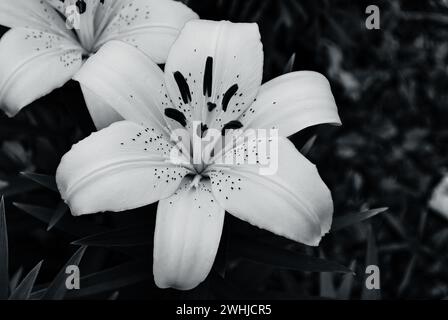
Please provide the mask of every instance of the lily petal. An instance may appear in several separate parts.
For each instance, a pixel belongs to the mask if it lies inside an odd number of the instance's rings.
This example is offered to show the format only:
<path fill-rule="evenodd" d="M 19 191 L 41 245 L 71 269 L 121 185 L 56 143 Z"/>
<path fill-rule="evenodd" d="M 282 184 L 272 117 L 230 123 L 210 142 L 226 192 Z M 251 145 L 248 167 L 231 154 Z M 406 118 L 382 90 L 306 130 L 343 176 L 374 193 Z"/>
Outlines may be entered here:
<path fill-rule="evenodd" d="M 314 246 L 318 245 L 322 236 L 329 231 L 331 225 L 333 209 L 333 204 L 330 192 L 320 177 L 315 166 L 299 153 L 294 146 L 286 137 L 272 138 L 272 143 L 277 142 L 278 146 L 278 154 L 272 154 L 267 164 L 272 165 L 275 157 L 278 157 L 278 166 L 273 165 L 270 173 L 260 174 L 260 170 L 264 165 L 241 162 L 231 167 L 217 163 L 209 174 L 212 182 L 213 193 L 221 205 L 231 214 L 254 225 L 295 241 Z M 241 144 L 238 150 L 232 149 L 229 154 L 238 153 L 242 150 L 248 150 L 252 153 L 258 152 L 247 146 L 251 143 L 247 139 L 245 144 Z"/>
<path fill-rule="evenodd" d="M 193 19 L 199 18 L 193 11 L 183 4 L 179 2 L 170 0 L 129 0 L 121 5 L 114 18 L 111 19 L 98 39 L 96 46 L 97 49 L 110 40 L 122 40 L 137 47 L 151 57 L 151 59 L 157 63 L 165 63 L 170 48 L 186 22 Z"/>
<path fill-rule="evenodd" d="M 221 130 L 228 122 L 235 120 L 244 112 L 245 108 L 251 105 L 261 85 L 263 66 L 263 51 L 257 24 L 237 23 L 196 20 L 187 23 L 170 51 L 165 70 L 165 74 L 168 91 L 178 110 L 184 113 L 187 120 L 201 121 L 211 127 Z"/>
<path fill-rule="evenodd" d="M 6 26 L 11 28 L 16 27 L 23 27 L 32 28 L 73 38 L 67 29 L 64 21 L 57 12 L 47 1 L 35 0 L 0 0 L 0 25 Z"/>
<path fill-rule="evenodd" d="M 56 182 L 63 198 L 71 208 L 73 215 L 80 215 L 106 211 L 122 211 L 144 206 L 169 196 L 175 192 L 184 177 L 189 171 L 185 168 L 178 166 L 166 161 L 169 157 L 172 146 L 164 133 L 159 132 L 153 128 L 148 128 L 128 121 L 116 122 L 107 128 L 93 134 L 72 147 L 70 151 L 63 157 L 56 173 Z"/>
<path fill-rule="evenodd" d="M 82 49 L 60 36 L 33 29 L 21 28 L 15 28 L 8 31 L 0 41 L 0 106 L 9 116 L 13 116 L 30 103 L 66 83 L 82 65 Z"/>
<path fill-rule="evenodd" d="M 307 127 L 319 124 L 328 123 L 337 125 L 341 124 L 336 104 L 328 80 L 322 75 L 316 72 L 308 71 L 300 71 L 287 74 L 274 79 L 262 85 L 256 100 L 252 106 L 241 116 L 240 121 L 247 128 L 267 129 L 274 128 L 278 128 L 281 136 L 289 136 Z"/>
<path fill-rule="evenodd" d="M 185 181 L 172 197 L 160 201 L 158 205 L 154 243 L 154 262 L 153 269 L 155 282 L 159 288 L 166 288 L 170 287 L 182 290 L 192 289 L 205 280 L 213 264 L 218 248 L 222 231 L 224 218 L 224 210 L 218 204 L 211 192 L 210 181 L 200 182 L 197 187 L 191 187 L 191 178 Z"/>
<path fill-rule="evenodd" d="M 111 124 L 115 122 L 126 120 L 106 102 L 87 87 L 81 84 L 81 88 L 87 108 L 88 108 L 90 115 L 98 131 L 99 130 L 105 128 Z"/>
<path fill-rule="evenodd" d="M 86 102 L 98 129 L 105 127 L 113 121 L 117 112 L 125 119 L 160 129 L 167 126 L 162 112 L 159 108 L 162 104 L 161 100 L 164 95 L 164 78 L 162 70 L 143 53 L 132 46 L 120 41 L 111 41 L 102 47 L 95 55 L 88 59 L 82 68 L 73 78 L 79 82 L 97 96 L 97 100 L 87 95 Z M 109 105 L 111 108 L 109 113 L 104 105 Z"/>
<path fill-rule="evenodd" d="M 65 6 L 65 1 L 57 0 L 46 0 L 46 2 L 59 12 L 63 14 L 64 14 Z"/>

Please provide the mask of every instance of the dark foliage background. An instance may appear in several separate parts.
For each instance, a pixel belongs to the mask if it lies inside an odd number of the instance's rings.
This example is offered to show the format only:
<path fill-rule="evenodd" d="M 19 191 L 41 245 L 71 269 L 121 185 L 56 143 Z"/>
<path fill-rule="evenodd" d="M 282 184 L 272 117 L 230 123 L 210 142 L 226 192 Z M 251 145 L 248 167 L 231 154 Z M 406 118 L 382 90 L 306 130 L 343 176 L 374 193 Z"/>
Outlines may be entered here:
<path fill-rule="evenodd" d="M 71 82 L 29 106 L 12 120 L 0 114 L 0 193 L 4 194 L 9 241 L 9 266 L 12 285 L 40 261 L 44 260 L 33 297 L 39 297 L 77 248 L 72 242 L 86 236 L 113 229 L 127 228 L 110 237 L 106 243 L 91 241 L 81 263 L 82 281 L 82 290 L 67 294 L 67 298 L 169 298 L 253 298 L 292 299 L 312 297 L 341 298 L 412 298 L 439 299 L 448 295 L 448 270 L 447 266 L 448 222 L 427 208 L 428 197 L 448 165 L 447 89 L 448 31 L 448 0 L 423 1 L 269 0 L 190 0 L 185 2 L 205 19 L 257 22 L 260 26 L 265 54 L 264 81 L 269 80 L 283 73 L 294 53 L 293 70 L 316 70 L 326 75 L 330 80 L 344 126 L 339 128 L 325 126 L 310 129 L 291 138 L 300 149 L 316 133 L 317 138 L 308 156 L 317 166 L 333 193 L 336 218 L 370 208 L 389 207 L 388 211 L 368 220 L 331 233 L 324 240 L 320 249 L 305 248 L 228 217 L 221 248 L 213 271 L 205 283 L 191 292 L 161 291 L 154 286 L 151 273 L 152 239 L 156 209 L 154 205 L 127 213 L 96 215 L 74 219 L 66 211 L 48 232 L 47 224 L 60 204 L 59 195 L 18 174 L 23 171 L 54 175 L 60 157 L 77 141 L 92 132 L 92 126 L 77 83 Z M 325 257 L 355 270 L 356 274 L 303 272 L 299 253 Z M 363 290 L 365 265 L 376 261 L 381 268 L 381 290 L 372 294 Z M 371 4 L 379 5 L 381 12 L 381 30 L 365 29 L 365 8 Z M 287 253 L 276 249 L 269 257 L 270 247 L 288 249 Z M 111 248 L 112 238 L 120 245 Z"/>

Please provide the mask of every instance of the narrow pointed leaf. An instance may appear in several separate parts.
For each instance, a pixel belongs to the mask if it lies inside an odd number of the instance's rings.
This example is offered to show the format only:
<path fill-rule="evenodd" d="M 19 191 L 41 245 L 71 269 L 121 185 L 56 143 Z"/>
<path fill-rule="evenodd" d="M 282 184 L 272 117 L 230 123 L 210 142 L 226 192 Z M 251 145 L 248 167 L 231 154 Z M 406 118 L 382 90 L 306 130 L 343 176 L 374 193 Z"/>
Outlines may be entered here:
<path fill-rule="evenodd" d="M 296 57 L 296 53 L 293 53 L 287 63 L 284 69 L 284 74 L 292 72 L 294 70 L 294 66 Z"/>
<path fill-rule="evenodd" d="M 6 187 L 0 189 L 2 194 L 7 197 L 13 196 L 21 194 L 32 191 L 39 188 L 37 184 L 30 180 L 20 176 L 18 176 L 8 181 L 8 186 L 4 186 Z"/>
<path fill-rule="evenodd" d="M 344 274 L 343 277 L 341 284 L 337 291 L 337 298 L 343 300 L 349 300 L 352 292 L 354 279 L 355 278 L 353 274 Z M 355 270 L 356 266 L 356 261 L 353 261 L 350 266 L 350 269 Z"/>
<path fill-rule="evenodd" d="M 116 300 L 119 298 L 119 291 L 116 291 L 114 292 L 109 296 L 107 300 L 115 301 Z"/>
<path fill-rule="evenodd" d="M 301 149 L 300 152 L 301 153 L 305 156 L 307 156 L 311 150 L 314 145 L 317 138 L 317 135 L 313 135 L 305 144 Z"/>
<path fill-rule="evenodd" d="M 408 265 L 407 266 L 402 279 L 398 288 L 398 292 L 400 296 L 404 293 L 407 288 L 411 285 L 412 281 L 412 276 L 415 272 L 415 270 L 417 259 L 417 255 L 414 254 L 411 259 Z"/>
<path fill-rule="evenodd" d="M 10 292 L 11 292 L 16 288 L 19 283 L 21 278 L 22 278 L 23 272 L 23 267 L 21 267 L 11 276 L 10 283 Z"/>
<path fill-rule="evenodd" d="M 320 279 L 319 286 L 319 296 L 321 297 L 335 299 L 336 297 L 336 290 L 334 284 L 333 273 L 323 272 L 322 271 L 319 275 L 319 281 Z"/>
<path fill-rule="evenodd" d="M 153 227 L 145 225 L 141 225 L 139 226 L 134 226 L 117 229 L 93 235 L 74 241 L 72 244 L 77 245 L 100 246 L 101 247 L 113 247 L 115 246 L 122 247 L 153 244 L 153 237 L 150 231 Z"/>
<path fill-rule="evenodd" d="M 335 299 L 336 297 L 336 289 L 334 283 L 334 274 L 329 272 L 321 272 L 319 275 L 319 296 L 321 297 Z M 320 250 L 320 257 L 324 260 L 325 256 L 322 250 Z"/>
<path fill-rule="evenodd" d="M 353 271 L 348 268 L 335 262 L 295 252 L 281 248 L 277 248 L 251 239 L 243 238 L 239 244 L 231 249 L 234 255 L 241 258 L 268 265 L 276 268 L 301 271 L 316 272 L 331 272 L 350 273 Z"/>
<path fill-rule="evenodd" d="M 41 174 L 31 173 L 25 172 L 21 172 L 21 175 L 53 191 L 58 192 L 59 192 L 57 188 L 56 182 L 54 177 L 52 176 Z"/>
<path fill-rule="evenodd" d="M 67 275 L 66 270 L 67 266 L 74 265 L 78 266 L 82 258 L 87 247 L 84 246 L 79 248 L 72 257 L 71 257 L 60 271 L 54 280 L 50 285 L 46 291 L 42 299 L 47 300 L 59 300 L 63 299 L 67 291 L 66 282 Z"/>
<path fill-rule="evenodd" d="M 151 265 L 148 263 L 139 261 L 135 262 L 129 262 L 104 270 L 81 277 L 80 281 L 82 287 L 78 290 L 68 291 L 66 297 L 69 298 L 78 298 L 115 291 L 121 288 L 153 278 Z M 31 293 L 33 294 L 30 296 L 34 299 L 41 299 L 45 293 L 45 289 Z"/>
<path fill-rule="evenodd" d="M 38 275 L 43 262 L 44 261 L 40 261 L 27 275 L 23 280 L 12 292 L 9 298 L 11 300 L 28 300 L 32 291 L 33 288 Z"/>
<path fill-rule="evenodd" d="M 150 264 L 143 262 L 130 262 L 132 263 L 127 263 L 102 271 L 92 274 L 82 278 L 81 279 L 82 286 L 80 290 L 75 290 L 68 293 L 67 297 L 72 298 L 78 298 L 117 290 L 118 289 L 144 281 L 153 279 L 152 267 Z"/>
<path fill-rule="evenodd" d="M 387 211 L 389 209 L 386 207 L 382 207 L 384 208 L 380 208 L 363 211 L 358 213 L 348 214 L 341 217 L 337 217 L 334 219 L 331 231 L 336 231 L 363 221 L 383 212 Z"/>
<path fill-rule="evenodd" d="M 9 268 L 8 251 L 8 238 L 5 211 L 4 199 L 2 195 L 0 202 L 0 299 L 8 299 L 9 287 L 9 273 L 8 266 Z"/>
<path fill-rule="evenodd" d="M 109 229 L 100 225 L 92 223 L 88 223 L 78 218 L 73 217 L 69 215 L 64 215 L 60 220 L 55 226 L 56 228 L 69 234 L 78 237 L 86 237 L 93 234 L 98 234 L 110 231 Z M 39 220 L 47 224 L 50 222 L 54 214 L 54 209 L 31 205 L 18 203 L 13 203 L 15 206 Z M 129 248 L 123 249 L 119 247 L 115 247 L 115 250 L 119 251 L 129 256 L 136 257 L 141 257 L 140 253 L 134 250 L 134 248 Z"/>
<path fill-rule="evenodd" d="M 60 220 L 56 227 L 61 230 L 75 236 L 85 237 L 87 235 L 106 231 L 107 229 L 97 225 L 83 222 L 79 219 L 75 219 L 71 217 L 67 216 L 63 216 Z M 13 203 L 13 205 L 34 217 L 39 220 L 47 224 L 49 224 L 51 220 L 54 215 L 55 210 L 49 208 L 19 203 Z"/>
<path fill-rule="evenodd" d="M 50 231 L 62 218 L 65 215 L 69 209 L 67 205 L 62 201 L 61 201 L 51 217 L 47 229 L 47 231 Z"/>

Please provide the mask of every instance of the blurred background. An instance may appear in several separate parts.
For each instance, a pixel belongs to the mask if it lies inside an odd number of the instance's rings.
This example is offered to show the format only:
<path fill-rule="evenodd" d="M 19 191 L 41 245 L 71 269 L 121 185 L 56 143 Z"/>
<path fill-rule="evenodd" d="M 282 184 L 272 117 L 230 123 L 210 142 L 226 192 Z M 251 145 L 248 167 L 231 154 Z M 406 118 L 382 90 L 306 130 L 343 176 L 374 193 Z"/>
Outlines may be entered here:
<path fill-rule="evenodd" d="M 448 40 L 448 0 L 411 1 L 279 0 L 185 0 L 203 19 L 257 22 L 260 26 L 265 55 L 264 82 L 291 70 L 313 70 L 323 73 L 330 81 L 343 123 L 342 127 L 321 126 L 308 129 L 291 138 L 298 148 L 307 151 L 307 157 L 315 163 L 333 195 L 336 217 L 382 207 L 390 208 L 368 220 L 331 233 L 325 237 L 319 249 L 306 248 L 257 229 L 230 217 L 226 218 L 224 237 L 213 272 L 204 284 L 191 292 L 160 291 L 152 283 L 151 265 L 153 229 L 156 205 L 125 213 L 73 218 L 65 211 L 58 194 L 24 177 L 20 172 L 34 172 L 53 176 L 61 157 L 73 144 L 91 133 L 93 128 L 78 85 L 73 81 L 34 103 L 12 119 L 0 114 L 0 194 L 4 194 L 8 232 L 11 282 L 16 282 L 40 261 L 44 260 L 35 291 L 38 298 L 40 289 L 48 285 L 77 247 L 70 242 L 101 231 L 139 225 L 145 226 L 145 231 L 132 231 L 134 238 L 121 237 L 128 244 L 112 247 L 99 244 L 88 248 L 81 264 L 82 276 L 89 275 L 84 282 L 90 289 L 73 293 L 73 298 L 174 299 L 211 298 L 297 299 L 301 298 L 374 299 L 441 299 L 448 296 L 448 212 L 428 207 L 430 196 L 448 168 Z M 271 247 L 285 248 L 293 252 L 323 257 L 353 269 L 356 274 L 304 272 L 286 255 L 263 257 Z M 364 284 L 365 268 L 369 264 L 379 264 L 382 289 L 366 292 Z M 380 30 L 368 30 L 365 25 L 368 5 L 377 5 L 380 10 Z M 247 244 L 246 238 L 258 239 L 261 246 Z M 258 250 L 261 257 L 240 258 Z M 441 193 L 441 200 L 448 198 L 448 188 Z M 133 263 L 132 256 L 142 264 Z"/>

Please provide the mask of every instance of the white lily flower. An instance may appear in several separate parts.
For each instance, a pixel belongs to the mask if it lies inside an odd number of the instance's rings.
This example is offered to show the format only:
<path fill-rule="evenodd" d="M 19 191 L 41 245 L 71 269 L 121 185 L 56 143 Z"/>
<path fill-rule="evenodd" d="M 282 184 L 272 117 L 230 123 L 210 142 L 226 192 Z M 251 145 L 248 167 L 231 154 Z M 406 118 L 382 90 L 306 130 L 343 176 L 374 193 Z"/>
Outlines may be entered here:
<path fill-rule="evenodd" d="M 277 78 L 262 85 L 263 54 L 258 25 L 196 20 L 187 23 L 170 51 L 164 73 L 143 53 L 124 43 L 110 42 L 101 49 L 74 78 L 99 96 L 127 121 L 117 122 L 76 144 L 62 159 L 56 175 L 57 184 L 63 198 L 69 205 L 74 216 L 107 211 L 117 212 L 135 208 L 159 201 L 156 222 L 153 271 L 156 284 L 161 288 L 171 287 L 185 290 L 193 288 L 205 279 L 213 264 L 221 236 L 225 211 L 253 225 L 302 243 L 315 246 L 330 229 L 333 211 L 333 204 L 330 192 L 320 177 L 314 165 L 301 155 L 286 137 L 309 126 L 325 123 L 340 124 L 337 108 L 327 78 L 315 72 L 294 72 Z M 191 160 L 195 145 L 190 154 L 184 154 L 184 161 L 172 161 L 169 154 L 175 146 L 170 136 L 174 129 L 186 128 L 191 135 L 197 134 L 191 125 L 197 120 L 209 129 L 238 128 L 278 128 L 282 136 L 278 137 L 278 171 L 271 175 L 259 175 L 260 164 L 238 163 L 231 165 L 218 161 L 205 161 L 198 165 Z M 244 144 L 222 151 L 231 154 L 247 148 Z"/>
<path fill-rule="evenodd" d="M 127 42 L 142 50 L 157 63 L 164 63 L 171 46 L 186 22 L 197 17 L 195 13 L 183 4 L 170 0 L 81 0 L 0 0 L 0 24 L 12 28 L 0 39 L 0 108 L 9 116 L 14 116 L 25 106 L 65 84 L 82 66 L 87 58 L 95 53 L 106 43 L 111 40 L 119 40 Z M 102 128 L 119 119 L 118 115 L 105 107 L 97 97 L 86 89 L 82 88 L 89 111 L 97 127 Z M 67 22 L 61 17 L 66 16 Z"/>

